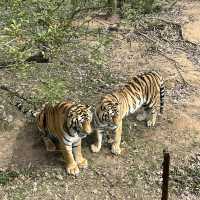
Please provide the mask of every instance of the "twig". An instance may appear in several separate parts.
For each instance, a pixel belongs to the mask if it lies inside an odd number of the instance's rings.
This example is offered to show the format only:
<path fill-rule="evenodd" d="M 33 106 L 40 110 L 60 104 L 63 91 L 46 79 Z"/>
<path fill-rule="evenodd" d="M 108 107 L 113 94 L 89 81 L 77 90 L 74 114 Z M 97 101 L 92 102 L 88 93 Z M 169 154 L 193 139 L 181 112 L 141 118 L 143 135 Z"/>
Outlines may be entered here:
<path fill-rule="evenodd" d="M 2 47 L 0 47 L 2 50 L 4 47 L 5 46 L 10 46 L 8 45 L 17 39 L 15 38 L 2 45 Z"/>
<path fill-rule="evenodd" d="M 181 26 L 182 25 L 176 22 L 172 21 L 162 18 L 153 17 L 149 17 L 145 19 L 151 19 L 155 20 L 162 21 L 168 24 L 172 24 L 177 26 Z"/>
<path fill-rule="evenodd" d="M 85 11 L 93 10 L 97 10 L 103 8 L 105 8 L 105 6 L 101 6 L 97 7 L 93 7 L 79 8 L 76 9 L 72 12 L 70 18 L 69 16 L 69 20 L 66 26 L 64 27 L 67 27 L 71 24 L 74 17 L 79 13 Z"/>
<path fill-rule="evenodd" d="M 80 29 L 83 25 L 84 27 L 84 24 L 88 23 L 89 24 L 89 22 L 93 20 L 93 17 L 91 17 L 91 18 L 84 21 L 78 26 L 74 29 L 74 32 L 78 31 L 78 29 Z M 68 43 L 69 43 L 73 36 L 73 34 L 72 34 L 68 37 L 67 42 Z M 88 26 L 89 26 L 90 25 L 88 25 Z"/>
<path fill-rule="evenodd" d="M 90 168 L 97 176 L 101 176 L 104 177 L 104 178 L 108 184 L 109 184 L 109 185 L 111 189 L 114 185 L 106 175 L 96 170 L 95 168 L 91 167 Z M 107 191 L 110 196 L 115 199 L 119 199 L 115 196 L 117 195 L 112 194 L 109 190 L 109 187 Z"/>
<path fill-rule="evenodd" d="M 180 77 L 182 82 L 183 82 L 184 85 L 189 85 L 188 82 L 186 82 L 180 71 L 180 66 L 181 66 L 178 62 L 171 58 L 166 55 L 159 50 L 158 49 L 159 54 L 166 58 L 170 61 L 174 63 L 174 65 Z"/>
<path fill-rule="evenodd" d="M 177 2 L 177 0 L 174 1 L 170 4 L 168 8 L 166 8 L 166 10 L 170 10 Z"/>
<path fill-rule="evenodd" d="M 64 2 L 66 0 L 63 0 L 59 3 L 58 3 L 57 7 L 52 10 L 51 11 L 51 12 L 55 12 L 56 10 L 60 8 L 60 7 Z"/>
<path fill-rule="evenodd" d="M 183 66 L 176 61 L 168 56 L 159 49 L 157 48 L 158 53 L 169 60 L 169 61 L 173 62 L 174 65 L 180 77 L 182 82 L 183 82 L 184 85 L 190 85 L 185 80 L 183 76 L 180 71 L 180 67 Z M 137 33 L 141 35 L 155 44 L 159 44 L 157 43 L 159 42 L 151 38 L 145 34 L 137 30 L 136 33 Z"/>
<path fill-rule="evenodd" d="M 5 63 L 0 63 L 0 69 L 8 68 L 14 65 L 15 64 L 17 63 L 14 61 L 10 62 L 12 61 Z"/>
<path fill-rule="evenodd" d="M 95 174 L 96 172 L 96 175 L 104 177 L 107 182 L 109 183 L 110 187 L 113 187 L 114 185 L 110 180 L 109 178 L 108 180 L 108 178 L 105 174 L 101 173 L 94 168 L 92 167 L 89 168 L 92 170 Z"/>
<path fill-rule="evenodd" d="M 0 89 L 5 91 L 12 95 L 17 97 L 21 99 L 29 104 L 33 105 L 35 109 L 35 104 L 30 100 L 19 94 L 18 92 L 14 91 L 13 91 L 9 88 L 7 87 L 9 86 L 4 85 L 0 85 Z"/>
<path fill-rule="evenodd" d="M 110 25 L 112 24 L 108 21 L 103 21 L 103 22 L 100 20 L 96 18 L 95 17 L 95 21 L 96 21 L 101 24 L 105 26 L 106 25 Z"/>

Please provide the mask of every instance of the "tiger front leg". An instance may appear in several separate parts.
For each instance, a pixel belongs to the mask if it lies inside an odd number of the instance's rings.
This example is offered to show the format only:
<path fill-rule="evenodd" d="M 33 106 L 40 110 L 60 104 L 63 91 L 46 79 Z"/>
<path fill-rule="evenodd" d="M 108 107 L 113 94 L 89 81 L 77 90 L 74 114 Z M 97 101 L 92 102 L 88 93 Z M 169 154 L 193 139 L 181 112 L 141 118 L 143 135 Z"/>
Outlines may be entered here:
<path fill-rule="evenodd" d="M 65 162 L 66 166 L 66 170 L 68 174 L 74 175 L 78 175 L 79 173 L 79 169 L 77 164 L 75 160 L 74 159 L 72 151 L 72 145 L 69 145 L 61 144 L 61 148 Z"/>
<path fill-rule="evenodd" d="M 72 148 L 74 156 L 75 159 L 77 164 L 78 164 L 79 168 L 86 168 L 88 167 L 88 163 L 87 160 L 83 157 L 81 149 L 82 149 L 81 146 L 81 140 L 77 143 L 73 144 Z"/>
<path fill-rule="evenodd" d="M 115 133 L 114 137 L 114 141 L 112 145 L 111 152 L 116 155 L 122 154 L 121 153 L 120 145 L 121 141 L 122 127 L 122 123 L 121 121 L 117 128 L 114 132 Z"/>
<path fill-rule="evenodd" d="M 157 113 L 156 108 L 152 107 L 151 109 L 150 107 L 149 116 L 147 122 L 147 126 L 150 127 L 156 126 L 155 125 L 157 117 Z"/>
<path fill-rule="evenodd" d="M 94 153 L 96 153 L 100 151 L 102 143 L 102 138 L 103 136 L 101 131 L 99 130 L 95 130 L 95 134 L 96 138 L 94 139 L 96 139 L 95 143 L 91 145 L 91 151 Z"/>

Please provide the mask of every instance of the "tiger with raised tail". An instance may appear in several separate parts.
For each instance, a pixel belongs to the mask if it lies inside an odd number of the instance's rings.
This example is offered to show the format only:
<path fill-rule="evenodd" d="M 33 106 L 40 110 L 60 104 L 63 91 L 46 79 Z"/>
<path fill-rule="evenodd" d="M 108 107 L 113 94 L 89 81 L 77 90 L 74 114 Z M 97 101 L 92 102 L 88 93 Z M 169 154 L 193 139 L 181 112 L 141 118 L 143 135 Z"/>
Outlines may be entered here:
<path fill-rule="evenodd" d="M 92 119 L 92 114 L 90 110 L 90 106 L 85 105 L 76 103 L 70 100 L 68 100 L 56 104 L 56 105 L 45 104 L 41 111 L 36 115 L 36 119 L 37 125 L 42 134 L 41 134 L 47 150 L 50 151 L 55 151 L 58 143 L 60 151 L 62 151 L 66 166 L 66 171 L 67 169 L 68 174 L 77 175 L 79 172 L 79 168 L 86 168 L 88 164 L 86 159 L 82 156 L 81 147 L 81 139 L 89 135 L 92 131 L 91 123 Z"/>
<path fill-rule="evenodd" d="M 154 126 L 156 121 L 157 115 L 157 108 L 160 101 L 160 113 L 163 113 L 164 101 L 164 94 L 165 92 L 163 79 L 159 73 L 154 71 L 150 71 L 139 74 L 131 79 L 130 81 L 123 86 L 101 97 L 100 101 L 97 103 L 93 117 L 93 122 L 97 140 L 96 143 L 92 144 L 91 147 L 92 152 L 99 152 L 101 148 L 102 140 L 102 133 L 107 130 L 113 134 L 114 134 L 114 141 L 112 144 L 111 153 L 118 155 L 121 153 L 120 145 L 122 132 L 122 121 L 125 116 L 135 113 L 137 110 L 143 106 L 145 111 L 147 114 L 147 126 L 149 127 Z"/>

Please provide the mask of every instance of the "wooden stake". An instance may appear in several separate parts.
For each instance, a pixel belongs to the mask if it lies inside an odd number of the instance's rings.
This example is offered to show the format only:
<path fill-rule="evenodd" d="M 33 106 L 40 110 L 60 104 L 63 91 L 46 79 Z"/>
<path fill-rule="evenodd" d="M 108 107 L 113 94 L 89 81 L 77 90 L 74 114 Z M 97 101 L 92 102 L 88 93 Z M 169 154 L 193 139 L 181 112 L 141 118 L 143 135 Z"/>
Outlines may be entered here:
<path fill-rule="evenodd" d="M 163 163 L 163 172 L 162 176 L 163 180 L 162 187 L 162 196 L 161 200 L 167 200 L 168 198 L 168 190 L 169 174 L 170 159 L 170 155 L 167 148 L 166 147 L 163 151 L 164 160 Z"/>

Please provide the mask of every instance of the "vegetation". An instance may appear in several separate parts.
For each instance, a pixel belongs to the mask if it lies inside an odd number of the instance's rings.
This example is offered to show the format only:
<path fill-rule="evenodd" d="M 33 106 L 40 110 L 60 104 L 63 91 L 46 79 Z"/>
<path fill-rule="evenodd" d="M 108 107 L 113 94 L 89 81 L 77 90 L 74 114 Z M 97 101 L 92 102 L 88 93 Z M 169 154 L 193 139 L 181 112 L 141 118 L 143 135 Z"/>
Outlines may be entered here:
<path fill-rule="evenodd" d="M 148 13 L 156 9 L 156 0 L 117 1 L 118 0 L 98 1 L 93 1 L 89 0 L 85 1 L 49 0 L 41 0 L 37 1 L 33 0 L 10 0 L 8 1 L 4 0 L 0 2 L 0 16 L 1 22 L 0 26 L 1 30 L 1 37 L 0 37 L 2 56 L 0 60 L 1 65 L 13 64 L 17 62 L 24 63 L 24 61 L 29 61 L 31 56 L 40 53 L 39 56 L 44 58 L 39 60 L 40 62 L 44 61 L 48 62 L 52 58 L 57 56 L 60 52 L 63 44 L 67 44 L 69 47 L 74 46 L 80 43 L 80 38 L 92 32 L 87 30 L 85 25 L 90 21 L 92 16 L 96 14 L 100 11 L 106 12 L 112 14 L 116 14 L 116 9 L 119 9 L 121 13 L 128 14 L 129 17 L 137 12 Z M 81 24 L 75 26 L 76 19 L 84 19 Z"/>
<path fill-rule="evenodd" d="M 1 50 L 0 63 L 1 68 L 18 68 L 15 72 L 20 79 L 39 79 L 40 81 L 34 94 L 34 87 L 28 97 L 36 104 L 46 101 L 52 102 L 64 98 L 66 94 L 71 96 L 70 91 L 76 90 L 70 79 L 70 75 L 62 71 L 66 68 L 70 71 L 76 65 L 86 66 L 88 77 L 92 77 L 94 88 L 98 81 L 94 78 L 100 69 L 104 68 L 104 72 L 103 79 L 107 78 L 111 80 L 110 74 L 106 68 L 109 59 L 106 51 L 111 43 L 112 39 L 112 35 L 103 28 L 97 28 L 89 26 L 90 21 L 95 17 L 102 15 L 106 17 L 120 14 L 121 17 L 133 20 L 135 14 L 148 13 L 155 10 L 156 0 L 150 0 L 124 1 L 114 0 L 94 1 L 88 0 L 84 1 L 72 0 L 38 0 L 10 0 L 8 1 L 4 0 L 0 2 L 0 17 L 1 21 L 0 28 L 0 46 Z M 48 66 L 32 64 L 32 62 L 43 63 L 51 63 Z M 82 83 L 78 86 L 89 92 Z M 42 68 L 44 68 L 49 71 L 48 76 Z M 60 74 L 64 74 L 65 78 L 61 79 Z M 36 74 L 41 73 L 40 77 Z M 57 71 L 57 73 L 51 71 Z"/>

